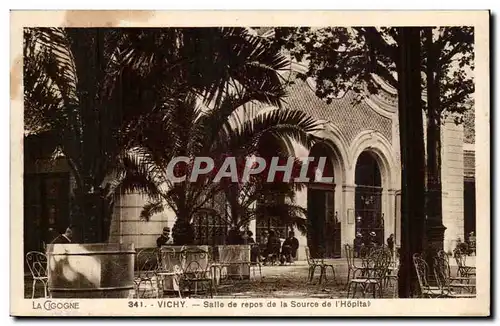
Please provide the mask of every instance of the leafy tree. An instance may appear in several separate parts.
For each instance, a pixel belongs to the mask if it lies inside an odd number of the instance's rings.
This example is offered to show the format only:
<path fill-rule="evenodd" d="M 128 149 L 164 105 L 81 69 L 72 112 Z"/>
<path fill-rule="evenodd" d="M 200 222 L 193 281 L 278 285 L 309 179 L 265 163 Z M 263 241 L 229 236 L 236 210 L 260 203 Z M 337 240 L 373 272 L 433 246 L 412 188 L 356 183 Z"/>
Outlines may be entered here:
<path fill-rule="evenodd" d="M 79 224 L 85 242 L 101 242 L 107 240 L 111 216 L 117 172 L 127 168 L 129 153 L 145 135 L 153 138 L 158 129 L 144 130 L 150 119 L 161 120 L 184 93 L 194 93 L 206 103 L 219 104 L 229 84 L 236 82 L 249 89 L 259 86 L 252 84 L 255 80 L 246 76 L 257 75 L 260 82 L 275 84 L 278 77 L 272 68 L 283 64 L 281 57 L 271 54 L 258 38 L 250 36 L 246 30 L 241 28 L 171 28 L 167 29 L 53 28 L 27 28 L 24 34 L 24 99 L 25 132 L 43 137 L 63 154 L 69 165 L 76 184 L 74 203 L 76 207 L 74 222 Z M 160 143 L 169 144 L 169 139 L 156 139 Z M 270 103 L 274 100 L 261 93 Z"/>
<path fill-rule="evenodd" d="M 314 77 L 318 83 L 317 95 L 329 101 L 347 91 L 352 90 L 359 94 L 375 93 L 379 87 L 372 77 L 373 73 L 398 90 L 396 67 L 398 40 L 396 28 L 331 28 L 316 29 L 301 28 L 297 29 L 283 28 L 276 29 L 276 43 L 286 48 L 299 61 L 305 59 L 309 64 L 309 70 L 305 77 Z M 472 27 L 430 27 L 425 29 L 423 36 L 422 74 L 427 77 L 422 81 L 427 88 L 427 100 L 423 108 L 427 111 L 427 187 L 429 195 L 427 206 L 427 214 L 431 220 L 431 224 L 441 225 L 441 179 L 440 175 L 441 161 L 440 127 L 444 117 L 451 114 L 455 115 L 457 124 L 461 122 L 463 114 L 474 90 L 472 75 L 474 54 L 473 49 L 474 36 Z M 442 248 L 442 237 L 439 244 Z"/>
<path fill-rule="evenodd" d="M 423 136 L 422 106 L 421 77 L 420 70 L 415 69 L 421 60 L 420 28 L 398 28 L 399 40 L 399 59 L 397 63 L 397 69 L 399 81 L 398 95 L 401 159 L 402 170 L 401 177 L 402 194 L 401 199 L 401 238 L 400 263 L 398 274 L 399 296 L 404 298 L 414 296 L 418 291 L 416 279 L 416 273 L 412 259 L 414 254 L 422 253 L 424 246 L 422 236 L 425 232 L 425 193 L 424 170 L 425 166 Z"/>
<path fill-rule="evenodd" d="M 401 45 L 404 41 L 400 35 L 403 29 L 364 27 L 343 28 L 330 27 L 317 29 L 305 28 L 279 28 L 275 30 L 276 46 L 285 48 L 299 61 L 305 60 L 310 68 L 304 77 L 313 77 L 317 82 L 316 94 L 327 101 L 342 95 L 348 91 L 354 91 L 362 97 L 378 91 L 378 84 L 372 76 L 376 75 L 398 90 L 398 95 L 401 96 L 401 87 L 399 79 L 401 71 Z M 421 37 L 421 42 L 426 42 L 422 50 L 422 57 L 419 71 L 428 77 L 421 82 L 427 86 L 428 105 L 422 107 L 428 111 L 427 128 L 427 153 L 431 153 L 427 158 L 427 188 L 431 190 L 427 207 L 428 215 L 432 217 L 433 224 L 441 225 L 440 158 L 440 125 L 441 117 L 451 113 L 464 113 L 464 103 L 473 91 L 473 82 L 469 71 L 473 69 L 473 29 L 466 27 L 443 27 L 430 30 L 432 37 Z M 408 218 L 404 211 L 410 214 L 419 211 L 403 207 L 402 221 Z M 401 148 L 402 156 L 405 147 L 403 135 L 407 130 L 401 130 Z M 405 108 L 399 106 L 400 116 Z M 420 143 L 416 138 L 407 141 Z M 401 186 L 405 193 L 405 184 Z"/>
<path fill-rule="evenodd" d="M 422 117 L 411 111 L 417 109 L 420 113 L 420 83 L 414 85 L 415 75 L 411 70 L 420 65 L 420 44 L 415 44 L 415 34 L 418 29 L 361 27 L 347 28 L 328 27 L 317 29 L 302 28 L 296 29 L 277 29 L 275 34 L 277 46 L 286 48 L 298 61 L 307 61 L 309 69 L 305 76 L 315 78 L 317 86 L 316 93 L 320 98 L 325 98 L 327 102 L 350 91 L 359 94 L 358 100 L 369 93 L 376 93 L 379 86 L 372 75 L 377 75 L 398 90 L 402 170 L 402 249 L 400 291 L 400 296 L 409 296 L 413 291 L 415 275 L 411 276 L 411 253 L 420 252 L 422 245 L 419 229 L 423 230 L 424 220 L 423 155 Z M 410 238 L 410 228 L 417 232 Z"/>
<path fill-rule="evenodd" d="M 427 233 L 430 247 L 434 250 L 443 250 L 444 227 L 442 223 L 442 197 L 441 174 L 441 125 L 449 114 L 454 115 L 456 123 L 461 123 L 471 100 L 471 95 L 474 91 L 474 85 L 472 77 L 472 71 L 474 67 L 474 36 L 472 27 L 445 27 L 435 28 L 429 27 L 424 29 L 423 38 L 424 45 L 423 58 L 423 69 L 426 74 L 427 101 L 424 107 L 427 113 L 427 140 L 426 144 L 427 162 L 427 202 L 426 206 L 427 220 Z M 433 259 L 429 256 L 429 261 L 432 265 Z"/>
<path fill-rule="evenodd" d="M 464 116 L 464 142 L 470 144 L 474 144 L 475 142 L 475 113 L 473 105 L 473 101 L 468 101 L 468 108 L 465 113 Z"/>

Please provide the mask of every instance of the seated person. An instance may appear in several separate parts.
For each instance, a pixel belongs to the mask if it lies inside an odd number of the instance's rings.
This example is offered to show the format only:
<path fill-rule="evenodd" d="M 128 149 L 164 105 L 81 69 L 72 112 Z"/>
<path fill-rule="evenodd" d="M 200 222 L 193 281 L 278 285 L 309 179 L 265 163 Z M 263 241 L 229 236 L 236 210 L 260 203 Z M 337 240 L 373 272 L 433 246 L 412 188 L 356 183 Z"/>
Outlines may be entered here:
<path fill-rule="evenodd" d="M 279 256 L 281 247 L 281 243 L 279 238 L 274 231 L 275 230 L 270 230 L 268 239 L 267 244 L 265 259 L 265 264 L 269 262 L 274 262 Z"/>
<path fill-rule="evenodd" d="M 285 262 L 290 263 L 292 262 L 291 251 L 291 246 L 285 242 L 287 241 L 286 239 L 283 243 L 281 251 L 280 260 L 281 265 L 283 265 Z"/>
<path fill-rule="evenodd" d="M 289 236 L 288 237 L 283 243 L 281 254 L 281 264 L 284 264 L 285 261 L 292 264 L 293 260 L 297 257 L 297 251 L 299 246 L 299 242 L 298 241 L 295 237 L 293 232 L 289 232 Z"/>
<path fill-rule="evenodd" d="M 255 241 L 253 237 L 253 232 L 249 230 L 247 231 L 246 232 L 246 240 L 247 244 L 255 244 Z"/>
<path fill-rule="evenodd" d="M 163 246 L 171 243 L 170 238 L 170 228 L 168 227 L 164 227 L 163 230 L 162 234 L 158 237 L 156 241 L 158 249 L 159 248 L 161 248 Z"/>
<path fill-rule="evenodd" d="M 257 262 L 259 258 L 260 252 L 260 248 L 258 244 L 256 244 L 254 239 L 253 238 L 253 234 L 251 231 L 247 231 L 247 242 L 251 247 L 250 258 L 251 262 Z"/>
<path fill-rule="evenodd" d="M 263 261 L 265 260 L 265 256 L 267 252 L 267 244 L 269 236 L 269 234 L 267 230 L 265 230 L 260 238 L 260 241 L 258 242 L 259 246 L 260 254 L 263 256 L 261 257 Z"/>

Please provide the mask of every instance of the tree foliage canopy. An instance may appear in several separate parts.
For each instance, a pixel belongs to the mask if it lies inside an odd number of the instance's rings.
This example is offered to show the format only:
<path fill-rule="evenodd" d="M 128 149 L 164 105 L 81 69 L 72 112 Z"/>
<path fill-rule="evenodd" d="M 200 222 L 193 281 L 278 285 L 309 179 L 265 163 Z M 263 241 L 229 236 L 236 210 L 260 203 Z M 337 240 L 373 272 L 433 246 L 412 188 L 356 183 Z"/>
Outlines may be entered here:
<path fill-rule="evenodd" d="M 380 77 L 386 83 L 398 90 L 396 64 L 399 42 L 397 28 L 349 27 L 302 28 L 275 28 L 273 39 L 277 47 L 284 48 L 295 60 L 308 64 L 308 71 L 302 78 L 312 77 L 317 83 L 316 95 L 329 101 L 350 90 L 359 94 L 376 93 L 381 86 L 374 80 L 373 75 Z M 436 65 L 434 71 L 436 82 L 439 87 L 440 106 L 438 110 L 443 113 L 463 113 L 474 89 L 473 77 L 474 61 L 474 32 L 473 27 L 433 27 L 433 53 L 436 57 Z M 427 52 L 422 52 L 422 84 L 426 83 Z M 422 42 L 426 41 L 422 36 Z"/>
<path fill-rule="evenodd" d="M 146 187 L 153 196 L 155 175 L 151 165 L 137 166 L 130 154 L 136 151 L 168 151 L 168 155 L 152 157 L 153 162 L 184 153 L 203 153 L 212 148 L 205 144 L 216 144 L 220 147 L 236 146 L 238 141 L 247 136 L 250 129 L 265 128 L 263 118 L 256 118 L 236 129 L 228 128 L 228 119 L 236 108 L 255 100 L 280 108 L 284 90 L 278 71 L 288 66 L 288 60 L 262 38 L 252 35 L 245 28 L 141 28 L 127 29 L 105 28 L 27 28 L 24 33 L 24 99 L 25 133 L 42 135 L 62 153 L 69 164 L 77 186 L 75 190 L 82 217 L 96 221 L 109 220 L 117 183 L 127 174 L 130 188 Z M 293 133 L 297 126 L 281 124 L 281 128 L 275 128 L 274 133 Z M 280 125 L 285 116 L 268 114 L 266 121 Z M 289 114 L 288 119 L 301 119 L 300 113 Z M 207 108 L 218 108 L 207 113 L 200 108 L 200 104 Z M 146 179 L 139 179 L 140 172 L 149 172 Z M 221 132 L 226 132 L 226 137 L 221 137 Z"/>

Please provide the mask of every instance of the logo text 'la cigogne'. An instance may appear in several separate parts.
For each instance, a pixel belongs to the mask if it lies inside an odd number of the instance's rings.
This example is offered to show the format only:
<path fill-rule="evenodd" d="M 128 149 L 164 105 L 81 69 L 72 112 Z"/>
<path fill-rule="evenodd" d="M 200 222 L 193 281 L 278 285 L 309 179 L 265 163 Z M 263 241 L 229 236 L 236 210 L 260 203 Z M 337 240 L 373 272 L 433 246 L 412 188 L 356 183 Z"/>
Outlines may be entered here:
<path fill-rule="evenodd" d="M 324 176 L 325 165 L 327 161 L 326 157 L 307 157 L 299 159 L 291 157 L 272 157 L 269 163 L 265 158 L 256 156 L 239 159 L 235 157 L 228 156 L 221 160 L 215 160 L 210 157 L 197 157 L 193 159 L 185 156 L 179 156 L 171 160 L 166 167 L 167 178 L 172 182 L 177 183 L 186 181 L 193 182 L 197 182 L 199 177 L 210 177 L 212 182 L 220 182 L 222 179 L 229 178 L 231 182 L 247 182 L 253 177 L 258 176 L 262 178 L 267 182 L 295 182 L 299 183 L 312 182 L 329 183 L 333 182 L 333 178 Z"/>

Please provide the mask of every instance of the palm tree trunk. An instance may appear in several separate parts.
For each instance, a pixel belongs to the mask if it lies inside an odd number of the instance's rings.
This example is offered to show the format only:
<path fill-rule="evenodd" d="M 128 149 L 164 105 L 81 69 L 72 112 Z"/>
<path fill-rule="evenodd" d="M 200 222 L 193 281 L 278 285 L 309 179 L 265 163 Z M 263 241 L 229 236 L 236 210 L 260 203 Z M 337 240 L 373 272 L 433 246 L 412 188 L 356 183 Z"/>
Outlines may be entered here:
<path fill-rule="evenodd" d="M 176 217 L 174 225 L 172 229 L 172 235 L 173 241 L 175 245 L 190 245 L 194 244 L 194 230 L 193 226 L 191 222 L 191 217 L 186 215 L 180 215 Z"/>
<path fill-rule="evenodd" d="M 421 253 L 423 246 L 422 238 L 425 228 L 425 198 L 424 151 L 423 122 L 421 102 L 420 51 L 420 28 L 414 27 L 404 27 L 398 29 L 399 35 L 399 59 L 397 63 L 399 84 L 398 97 L 400 136 L 401 164 L 402 168 L 401 181 L 402 200 L 401 207 L 401 244 L 399 278 L 399 297 L 404 298 L 411 297 L 416 291 L 416 272 L 413 266 L 412 257 L 414 253 Z"/>
<path fill-rule="evenodd" d="M 75 202 L 76 210 L 73 214 L 73 222 L 76 230 L 78 242 L 87 243 L 102 243 L 107 242 L 109 238 L 111 218 L 113 205 L 113 201 L 105 197 L 98 193 L 84 192 L 86 193 L 81 192 L 75 196 Z"/>

